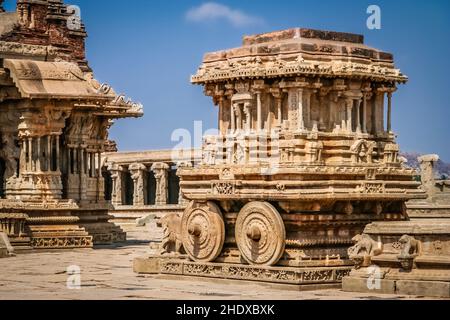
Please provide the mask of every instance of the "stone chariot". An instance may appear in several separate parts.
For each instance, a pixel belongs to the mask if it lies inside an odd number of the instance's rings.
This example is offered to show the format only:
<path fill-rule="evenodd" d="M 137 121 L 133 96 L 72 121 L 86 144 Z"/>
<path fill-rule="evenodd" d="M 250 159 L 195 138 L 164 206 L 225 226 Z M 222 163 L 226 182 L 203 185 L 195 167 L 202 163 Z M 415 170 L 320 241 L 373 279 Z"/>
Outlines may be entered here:
<path fill-rule="evenodd" d="M 407 77 L 394 67 L 392 55 L 363 45 L 363 36 L 351 34 L 303 29 L 291 29 L 278 32 L 246 37 L 241 48 L 207 54 L 192 82 L 204 86 L 205 92 L 218 107 L 219 118 L 218 135 L 204 137 L 203 160 L 200 165 L 179 168 L 181 191 L 190 204 L 179 219 L 179 230 L 182 246 L 178 252 L 164 251 L 158 258 L 159 273 L 308 285 L 336 285 L 348 274 L 354 265 L 348 255 L 348 248 L 352 246 L 354 237 L 362 233 L 366 225 L 374 221 L 401 221 L 407 219 L 405 201 L 424 197 L 413 177 L 416 173 L 403 165 L 391 126 L 392 95 L 396 90 L 396 85 L 407 82 Z"/>

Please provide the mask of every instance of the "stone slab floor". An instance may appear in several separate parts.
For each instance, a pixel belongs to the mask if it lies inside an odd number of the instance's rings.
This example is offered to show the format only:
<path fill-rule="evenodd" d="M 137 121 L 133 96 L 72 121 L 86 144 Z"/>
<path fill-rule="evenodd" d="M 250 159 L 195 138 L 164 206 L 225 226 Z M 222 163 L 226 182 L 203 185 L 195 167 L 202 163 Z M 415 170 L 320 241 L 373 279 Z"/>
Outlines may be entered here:
<path fill-rule="evenodd" d="M 149 244 L 160 236 L 154 227 L 150 226 L 145 230 L 128 232 L 129 242 L 121 246 L 67 251 L 41 252 L 22 254 L 12 258 L 0 259 L 0 300 L 23 299 L 41 300 L 68 299 L 73 300 L 146 299 L 162 299 L 235 300 L 239 299 L 250 300 L 256 299 L 269 300 L 279 299 L 291 300 L 366 299 L 421 299 L 421 297 L 415 297 L 345 293 L 338 290 L 324 290 L 301 292 L 270 287 L 266 285 L 232 282 L 170 279 L 151 276 L 140 276 L 133 273 L 132 262 L 135 257 L 141 256 L 149 252 Z M 81 289 L 67 289 L 67 267 L 77 265 L 81 270 Z"/>

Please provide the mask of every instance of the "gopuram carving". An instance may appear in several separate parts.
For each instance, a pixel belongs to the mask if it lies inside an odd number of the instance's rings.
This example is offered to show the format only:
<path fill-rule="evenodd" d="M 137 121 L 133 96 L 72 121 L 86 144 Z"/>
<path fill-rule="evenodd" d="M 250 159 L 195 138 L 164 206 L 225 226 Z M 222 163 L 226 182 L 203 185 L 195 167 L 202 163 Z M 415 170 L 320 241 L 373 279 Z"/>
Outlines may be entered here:
<path fill-rule="evenodd" d="M 399 156 L 391 121 L 392 98 L 398 84 L 406 83 L 408 78 L 395 68 L 392 55 L 364 45 L 363 36 L 351 34 L 304 29 L 292 29 L 283 31 L 245 37 L 243 47 L 206 54 L 203 62 L 191 82 L 202 86 L 218 107 L 219 135 L 205 136 L 200 166 L 178 168 L 181 191 L 190 203 L 182 215 L 180 224 L 166 234 L 180 234 L 187 259 L 154 256 L 152 261 L 160 261 L 158 272 L 162 273 L 302 284 L 322 284 L 339 283 L 355 265 L 354 257 L 366 262 L 381 250 L 376 241 L 362 234 L 367 223 L 378 221 L 404 221 L 408 219 L 405 208 L 405 201 L 427 197 L 413 178 L 417 172 L 404 166 Z"/>
<path fill-rule="evenodd" d="M 108 243 L 124 240 L 125 234 L 121 229 L 109 222 L 108 205 L 104 198 L 104 180 L 102 174 L 101 156 L 108 141 L 108 132 L 113 120 L 128 117 L 138 117 L 142 115 L 142 106 L 116 94 L 109 85 L 97 83 L 85 58 L 84 41 L 86 34 L 82 22 L 76 30 L 68 27 L 67 6 L 61 1 L 40 1 L 18 0 L 16 12 L 0 12 L 0 213 L 1 231 L 6 232 L 15 247 L 62 248 L 90 247 L 94 244 Z"/>

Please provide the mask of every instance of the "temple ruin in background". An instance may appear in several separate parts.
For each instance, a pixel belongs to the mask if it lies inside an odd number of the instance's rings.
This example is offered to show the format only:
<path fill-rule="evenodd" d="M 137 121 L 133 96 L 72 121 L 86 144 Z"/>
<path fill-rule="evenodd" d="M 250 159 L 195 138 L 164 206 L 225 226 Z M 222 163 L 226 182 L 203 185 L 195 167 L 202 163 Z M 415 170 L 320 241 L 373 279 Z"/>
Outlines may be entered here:
<path fill-rule="evenodd" d="M 86 59 L 84 42 L 86 35 L 84 26 L 61 0 L 36 1 L 32 0 L 18 0 L 16 12 L 0 12 L 0 230 L 6 233 L 17 248 L 63 248 L 90 247 L 94 244 L 106 244 L 125 240 L 125 234 L 120 228 L 109 222 L 109 204 L 104 197 L 104 182 L 101 159 L 108 141 L 108 131 L 114 120 L 127 117 L 140 117 L 143 113 L 142 106 L 116 94 L 110 86 L 96 81 Z"/>

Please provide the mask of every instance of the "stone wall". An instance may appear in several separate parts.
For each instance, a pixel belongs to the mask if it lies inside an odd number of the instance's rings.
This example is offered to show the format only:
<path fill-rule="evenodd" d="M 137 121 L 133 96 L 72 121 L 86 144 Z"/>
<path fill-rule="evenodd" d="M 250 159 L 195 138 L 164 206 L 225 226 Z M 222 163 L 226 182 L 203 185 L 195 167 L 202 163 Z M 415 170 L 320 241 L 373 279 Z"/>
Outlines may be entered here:
<path fill-rule="evenodd" d="M 113 209 L 110 213 L 115 217 L 114 221 L 124 227 L 136 227 L 136 221 L 149 215 L 160 217 L 168 213 L 183 211 L 188 203 L 180 191 L 179 179 L 177 175 L 177 170 L 182 167 L 193 166 L 195 162 L 199 161 L 200 151 L 190 150 L 181 155 L 171 150 L 155 150 L 153 151 L 131 152 L 118 152 L 106 153 L 102 154 L 103 174 L 105 181 L 105 198 L 111 202 Z"/>

